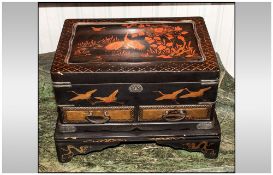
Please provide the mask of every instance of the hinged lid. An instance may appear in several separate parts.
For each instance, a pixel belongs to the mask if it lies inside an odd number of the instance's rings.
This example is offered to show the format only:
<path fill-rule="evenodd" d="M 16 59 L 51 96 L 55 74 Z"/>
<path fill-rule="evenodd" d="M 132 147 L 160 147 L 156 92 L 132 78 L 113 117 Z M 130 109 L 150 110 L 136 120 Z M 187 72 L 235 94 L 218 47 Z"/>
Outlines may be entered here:
<path fill-rule="evenodd" d="M 65 22 L 51 70 L 53 81 L 59 76 L 66 76 L 66 73 L 73 77 L 72 73 L 98 73 L 121 73 L 153 73 L 157 72 L 164 73 L 168 72 L 183 73 L 195 72 L 196 77 L 196 72 L 203 73 L 202 78 L 206 78 L 206 73 L 215 73 L 214 78 L 211 75 L 209 78 L 216 79 L 219 71 L 216 58 L 203 18 L 197 17 L 188 17 L 186 18 L 162 18 L 122 19 L 70 19 Z"/>
<path fill-rule="evenodd" d="M 79 63 L 86 64 L 96 62 L 125 62 L 129 63 L 142 62 L 165 61 L 201 62 L 205 60 L 205 57 L 200 46 L 199 36 L 196 32 L 195 23 L 191 20 L 180 20 L 178 21 L 141 21 L 137 22 L 133 21 L 119 22 L 79 22 L 74 24 L 71 37 L 69 43 L 70 43 L 65 62 L 68 64 Z"/>

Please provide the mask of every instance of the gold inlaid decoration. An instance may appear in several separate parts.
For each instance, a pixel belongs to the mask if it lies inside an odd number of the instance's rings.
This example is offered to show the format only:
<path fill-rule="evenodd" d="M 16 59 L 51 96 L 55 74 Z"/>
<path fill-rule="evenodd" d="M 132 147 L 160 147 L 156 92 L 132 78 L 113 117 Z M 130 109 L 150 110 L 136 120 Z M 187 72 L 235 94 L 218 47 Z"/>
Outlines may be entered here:
<path fill-rule="evenodd" d="M 196 150 L 196 151 L 200 150 L 202 153 L 206 153 L 211 152 L 209 153 L 214 154 L 214 149 L 213 149 L 208 148 L 215 143 L 208 143 L 208 141 L 201 141 L 203 142 L 191 143 L 186 143 L 187 148 L 191 150 Z"/>
<path fill-rule="evenodd" d="M 183 95 L 178 98 L 192 98 L 199 97 L 203 96 L 205 92 L 211 89 L 211 87 L 206 87 L 208 88 L 204 88 L 197 91 L 191 91 L 187 88 L 184 89 L 189 92 L 188 93 L 188 94 Z"/>
<path fill-rule="evenodd" d="M 124 139 L 114 138 L 116 139 L 91 139 L 83 141 L 83 142 L 87 143 L 85 142 L 92 143 L 102 143 L 117 142 L 124 142 L 128 140 Z"/>
<path fill-rule="evenodd" d="M 187 88 L 180 89 L 172 92 L 168 94 L 166 94 L 160 91 L 152 91 L 154 92 L 158 92 L 161 96 L 155 99 L 156 101 L 169 100 L 175 101 L 178 105 L 180 103 L 177 100 L 178 97 L 177 96 L 184 91 L 187 91 L 188 93 L 184 95 L 179 96 L 179 98 L 186 99 L 184 98 L 189 98 L 202 97 L 206 91 L 210 90 L 211 88 L 212 87 L 208 87 L 206 88 L 200 89 L 197 91 L 191 91 Z"/>
<path fill-rule="evenodd" d="M 175 21 L 171 22 L 165 22 L 161 21 L 158 23 L 151 21 L 151 23 L 144 23 L 140 21 L 131 23 L 109 23 L 105 25 L 98 23 L 90 24 L 90 30 L 86 29 L 78 29 L 82 31 L 85 31 L 88 36 L 89 40 L 82 40 L 74 43 L 72 38 L 71 44 L 73 49 L 70 48 L 71 56 L 74 57 L 84 57 L 91 56 L 95 59 L 92 61 L 99 61 L 103 62 L 108 61 L 110 57 L 129 58 L 135 59 L 136 57 L 144 59 L 150 58 L 163 59 L 177 59 L 196 60 L 200 61 L 202 57 L 201 49 L 199 47 L 199 38 L 197 35 L 194 22 L 189 20 L 179 22 Z M 75 30 L 83 24 L 79 24 L 75 25 Z M 77 37 L 78 34 L 73 31 L 73 37 Z"/>
<path fill-rule="evenodd" d="M 67 152 L 62 154 L 62 158 L 63 160 L 70 159 L 75 155 L 79 154 L 83 154 L 87 153 L 89 146 L 82 146 L 76 147 L 72 145 L 67 145 L 65 150 L 65 148 L 60 148 L 63 150 L 61 151 Z"/>
<path fill-rule="evenodd" d="M 157 92 L 162 95 L 162 96 L 155 99 L 156 101 L 167 100 L 172 100 L 176 102 L 177 103 L 179 103 L 175 100 L 177 99 L 177 95 L 184 91 L 184 89 L 180 89 L 178 90 L 173 92 L 169 94 L 165 94 L 160 91 L 154 91 L 152 92 Z"/>
<path fill-rule="evenodd" d="M 52 67 L 52 73 L 54 74 L 58 72 L 107 72 L 105 71 L 113 72 L 111 71 L 120 72 L 140 72 L 149 71 L 153 72 L 180 71 L 218 71 L 219 69 L 215 53 L 205 23 L 203 19 L 199 17 L 188 17 L 184 18 L 161 18 L 160 20 L 155 18 L 147 20 L 143 19 L 122 19 L 118 20 L 108 19 L 109 20 L 91 19 L 78 20 L 72 19 L 66 20 L 63 28 L 64 28 L 59 41 L 60 45 L 57 49 Z M 195 37 L 198 41 L 198 49 L 196 46 L 196 50 L 200 50 L 200 52 L 204 61 L 204 64 L 196 63 L 191 64 L 187 62 L 180 62 L 180 64 L 174 64 L 171 62 L 166 62 L 164 67 L 162 66 L 157 66 L 153 69 L 145 64 L 140 66 L 134 66 L 125 64 L 111 67 L 107 66 L 98 66 L 109 64 L 100 62 L 91 66 L 86 66 L 82 64 L 74 64 L 66 65 L 71 63 L 70 58 L 71 54 L 73 54 L 72 47 L 74 41 L 74 37 L 79 26 L 90 25 L 90 29 L 86 29 L 91 31 L 91 27 L 101 28 L 101 26 L 95 24 L 102 23 L 130 23 L 148 23 L 146 22 L 153 23 L 184 23 L 187 21 L 192 23 L 194 28 Z M 98 33 L 97 31 L 94 31 L 94 35 Z M 185 36 L 188 36 L 192 33 L 189 33 Z M 66 43 L 69 39 L 69 44 Z M 67 49 L 67 45 L 69 46 Z"/>
<path fill-rule="evenodd" d="M 109 44 L 105 46 L 105 49 L 108 50 L 118 50 L 122 48 L 127 49 L 134 49 L 141 50 L 145 49 L 145 45 L 141 44 L 141 42 L 135 40 L 131 40 L 128 38 L 128 34 L 127 32 L 124 38 L 124 41 L 117 41 Z"/>
<path fill-rule="evenodd" d="M 149 138 L 149 140 L 154 141 L 163 141 L 176 140 L 184 139 L 184 137 L 155 137 L 153 138 Z"/>
<path fill-rule="evenodd" d="M 98 100 L 100 101 L 96 102 L 95 101 L 95 105 L 97 103 L 115 103 L 124 104 L 120 102 L 117 102 L 117 97 L 116 97 L 119 91 L 118 89 L 116 90 L 109 95 L 110 96 L 102 97 L 93 97 Z"/>
<path fill-rule="evenodd" d="M 89 100 L 91 98 L 92 94 L 93 94 L 98 90 L 96 89 L 88 91 L 85 93 L 81 94 L 77 93 L 74 91 L 69 91 L 75 94 L 76 96 L 70 99 L 69 101 L 73 101 L 84 100 Z"/>
<path fill-rule="evenodd" d="M 117 89 L 110 94 L 109 96 L 103 97 L 94 97 L 92 100 L 92 95 L 98 90 L 97 89 L 91 90 L 90 90 L 86 92 L 81 94 L 74 91 L 67 91 L 74 93 L 76 96 L 68 100 L 72 102 L 75 101 L 86 100 L 92 104 L 93 105 L 100 103 L 107 103 L 105 104 L 114 103 L 123 104 L 122 102 L 118 102 L 117 99 L 117 95 L 119 91 L 118 89 Z"/>

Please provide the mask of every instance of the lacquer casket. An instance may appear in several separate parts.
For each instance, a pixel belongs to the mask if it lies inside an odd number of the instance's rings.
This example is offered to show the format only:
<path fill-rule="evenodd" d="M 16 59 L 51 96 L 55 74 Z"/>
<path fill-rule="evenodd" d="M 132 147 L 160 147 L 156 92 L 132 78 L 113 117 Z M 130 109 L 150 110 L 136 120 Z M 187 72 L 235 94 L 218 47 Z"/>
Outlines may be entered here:
<path fill-rule="evenodd" d="M 215 110 L 215 104 L 217 93 L 219 73 L 219 69 L 215 53 L 203 17 L 186 17 L 184 18 L 149 18 L 127 19 L 69 19 L 65 21 L 51 70 L 54 91 L 59 114 L 55 133 L 55 139 L 59 161 L 66 162 L 78 154 L 84 154 L 122 143 L 141 141 L 152 141 L 162 145 L 194 151 L 201 151 L 207 158 L 215 158 L 218 154 L 220 139 L 220 129 Z"/>

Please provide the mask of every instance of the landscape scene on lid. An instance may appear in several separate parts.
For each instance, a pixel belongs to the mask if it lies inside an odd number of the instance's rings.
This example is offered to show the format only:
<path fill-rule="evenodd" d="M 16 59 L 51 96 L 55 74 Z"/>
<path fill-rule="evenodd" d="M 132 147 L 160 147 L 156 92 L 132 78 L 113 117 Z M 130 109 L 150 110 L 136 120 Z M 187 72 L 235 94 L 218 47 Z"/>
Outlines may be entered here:
<path fill-rule="evenodd" d="M 159 24 L 153 23 L 139 23 L 113 24 L 109 24 L 87 25 L 79 25 L 77 26 L 73 40 L 71 52 L 69 60 L 70 63 L 104 62 L 133 62 L 166 61 L 179 61 L 190 62 L 203 61 L 198 46 L 194 32 L 192 23 L 163 23 Z"/>

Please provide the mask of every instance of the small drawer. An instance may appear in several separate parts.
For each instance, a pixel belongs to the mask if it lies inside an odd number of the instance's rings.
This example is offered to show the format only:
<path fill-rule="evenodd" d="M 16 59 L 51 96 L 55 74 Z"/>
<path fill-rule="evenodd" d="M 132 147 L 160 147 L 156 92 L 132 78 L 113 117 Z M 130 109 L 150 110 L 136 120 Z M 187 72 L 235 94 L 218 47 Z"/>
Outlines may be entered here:
<path fill-rule="evenodd" d="M 134 107 L 132 106 L 117 106 L 113 107 L 66 107 L 62 108 L 62 112 L 63 120 L 64 123 L 85 123 L 98 124 L 102 124 L 110 122 L 130 122 L 134 120 Z"/>
<path fill-rule="evenodd" d="M 140 106 L 140 110 L 139 117 L 138 116 L 139 121 L 156 121 L 175 122 L 185 121 L 196 120 L 210 120 L 210 117 L 211 105 L 164 105 L 160 105 L 156 106 Z"/>

